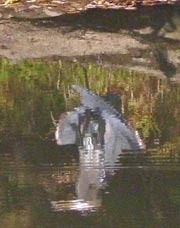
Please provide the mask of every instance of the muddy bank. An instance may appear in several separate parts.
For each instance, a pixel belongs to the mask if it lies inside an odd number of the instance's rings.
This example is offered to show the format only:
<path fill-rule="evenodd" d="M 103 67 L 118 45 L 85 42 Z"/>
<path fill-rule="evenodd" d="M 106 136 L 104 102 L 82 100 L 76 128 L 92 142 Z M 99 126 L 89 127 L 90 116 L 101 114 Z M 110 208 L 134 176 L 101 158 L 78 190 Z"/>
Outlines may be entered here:
<path fill-rule="evenodd" d="M 65 14 L 53 17 L 48 16 L 43 14 L 39 17 L 42 12 L 35 11 L 30 14 L 25 12 L 13 14 L 8 14 L 8 12 L 2 12 L 0 22 L 0 56 L 9 59 L 14 63 L 23 59 L 47 57 L 78 59 L 106 64 L 113 64 L 159 76 L 171 78 L 180 80 L 180 22 L 179 7 L 144 8 L 136 11 L 92 10 L 76 14 L 65 15 Z"/>

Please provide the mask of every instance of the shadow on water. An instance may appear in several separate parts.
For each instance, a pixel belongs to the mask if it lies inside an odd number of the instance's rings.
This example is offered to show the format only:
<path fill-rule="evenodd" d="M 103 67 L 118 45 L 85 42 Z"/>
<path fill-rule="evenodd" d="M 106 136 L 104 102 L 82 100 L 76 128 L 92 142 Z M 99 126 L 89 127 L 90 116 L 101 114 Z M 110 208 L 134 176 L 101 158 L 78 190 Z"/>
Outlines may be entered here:
<path fill-rule="evenodd" d="M 79 28 L 84 29 L 92 29 L 100 31 L 113 32 L 117 32 L 123 29 L 133 32 L 133 30 L 136 30 L 148 27 L 152 28 L 152 35 L 157 36 L 160 31 L 166 24 L 169 32 L 175 31 L 176 27 L 173 21 L 174 15 L 178 15 L 178 11 L 179 7 L 177 6 L 169 6 L 163 5 L 165 6 L 144 7 L 140 7 L 136 10 L 115 10 L 91 9 L 81 13 L 69 14 L 62 15 L 55 17 L 51 18 L 37 19 L 32 19 L 31 22 L 37 26 L 50 27 L 63 27 L 63 26 L 67 27 L 67 31 L 64 32 L 70 32 L 79 29 Z"/>
<path fill-rule="evenodd" d="M 64 14 L 56 17 L 36 19 L 28 19 L 31 23 L 37 27 L 52 28 L 59 29 L 62 33 L 66 33 L 76 37 L 83 39 L 83 34 L 85 34 L 87 30 L 93 30 L 98 32 L 125 33 L 129 34 L 142 43 L 149 43 L 151 49 L 146 51 L 149 53 L 152 52 L 158 67 L 157 68 L 168 78 L 172 78 L 177 72 L 177 66 L 170 60 L 168 52 L 169 46 L 178 49 L 180 42 L 178 38 L 170 39 L 164 35 L 169 34 L 177 30 L 177 23 L 174 22 L 175 18 L 179 18 L 180 6 L 160 5 L 162 6 L 144 7 L 140 7 L 136 10 L 114 10 L 92 9 L 80 13 L 68 14 Z M 122 58 L 117 56 L 113 57 L 114 56 L 109 57 L 112 59 L 116 59 L 120 58 L 121 63 L 128 63 L 132 57 L 131 54 L 123 61 L 124 55 Z M 148 55 L 149 61 L 153 61 Z M 147 55 L 141 53 L 141 57 L 143 58 L 143 55 Z M 22 20 L 21 18 L 16 20 Z M 134 63 L 129 63 L 132 65 Z"/>
<path fill-rule="evenodd" d="M 168 55 L 167 48 L 162 45 L 156 45 L 156 46 L 153 52 L 154 56 L 157 61 L 157 62 L 159 65 L 160 70 L 164 73 L 164 76 L 165 74 L 167 78 L 169 78 L 173 77 L 173 74 L 174 76 L 176 72 L 176 68 L 175 65 L 171 62 L 170 61 Z"/>

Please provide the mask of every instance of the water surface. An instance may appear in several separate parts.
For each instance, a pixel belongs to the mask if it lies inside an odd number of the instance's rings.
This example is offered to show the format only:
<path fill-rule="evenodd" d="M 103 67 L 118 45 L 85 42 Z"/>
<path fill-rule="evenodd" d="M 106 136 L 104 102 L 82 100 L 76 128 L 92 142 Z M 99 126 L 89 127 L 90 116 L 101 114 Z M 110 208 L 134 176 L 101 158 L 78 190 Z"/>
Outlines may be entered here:
<path fill-rule="evenodd" d="M 0 173 L 0 205 L 1 227 L 38 227 L 125 227 L 178 227 L 180 220 L 179 214 L 180 208 L 180 196 L 179 185 L 180 162 L 179 139 L 180 111 L 179 107 L 180 97 L 180 85 L 167 80 L 139 74 L 116 68 L 105 67 L 87 63 L 53 61 L 47 60 L 26 61 L 13 66 L 5 60 L 1 60 L 0 65 Z M 62 113 L 71 110 L 79 104 L 79 98 L 71 89 L 71 84 L 79 84 L 85 87 L 89 86 L 96 94 L 106 97 L 108 91 L 121 95 L 121 100 L 111 101 L 114 106 L 119 109 L 135 129 L 139 129 L 146 145 L 146 150 L 141 153 L 127 153 L 118 155 L 115 161 L 108 160 L 105 164 L 101 151 L 93 153 L 81 150 L 75 145 L 60 146 L 56 144 L 54 135 L 55 129 L 52 116 L 57 120 Z"/>

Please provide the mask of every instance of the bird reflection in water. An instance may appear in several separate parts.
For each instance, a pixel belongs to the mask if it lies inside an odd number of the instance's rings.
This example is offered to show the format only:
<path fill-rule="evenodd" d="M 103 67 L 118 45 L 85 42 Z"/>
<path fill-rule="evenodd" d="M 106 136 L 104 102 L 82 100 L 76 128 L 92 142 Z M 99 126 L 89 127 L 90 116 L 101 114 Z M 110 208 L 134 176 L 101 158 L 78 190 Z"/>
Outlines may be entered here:
<path fill-rule="evenodd" d="M 80 164 L 78 177 L 76 183 L 76 191 L 77 199 L 65 201 L 51 201 L 53 209 L 57 211 L 68 210 L 79 210 L 77 211 L 94 210 L 101 206 L 101 198 L 100 193 L 106 184 L 108 176 L 112 175 L 116 169 L 116 163 L 120 154 L 130 152 L 136 153 L 144 149 L 144 145 L 137 131 L 135 131 L 129 126 L 120 113 L 119 113 L 101 98 L 91 92 L 74 84 L 73 89 L 79 93 L 81 97 L 81 106 L 76 108 L 72 111 L 62 115 L 61 116 L 57 125 L 55 135 L 56 141 L 58 145 L 77 144 L 79 149 Z"/>

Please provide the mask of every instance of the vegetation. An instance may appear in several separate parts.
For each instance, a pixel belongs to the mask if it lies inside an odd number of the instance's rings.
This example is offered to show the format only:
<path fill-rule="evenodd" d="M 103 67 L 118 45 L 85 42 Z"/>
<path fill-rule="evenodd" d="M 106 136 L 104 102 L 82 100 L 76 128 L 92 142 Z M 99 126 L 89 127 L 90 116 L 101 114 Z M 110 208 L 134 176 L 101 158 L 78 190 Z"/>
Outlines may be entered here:
<path fill-rule="evenodd" d="M 177 84 L 172 84 L 166 80 L 158 79 L 120 69 L 105 68 L 92 64 L 81 64 L 77 62 L 68 62 L 41 60 L 31 61 L 25 61 L 15 65 L 11 65 L 7 60 L 1 60 L 0 65 L 0 127 L 1 143 L 9 141 L 14 138 L 29 137 L 31 136 L 43 139 L 49 135 L 52 127 L 51 111 L 56 118 L 63 112 L 76 106 L 78 102 L 77 96 L 71 91 L 71 84 L 79 84 L 85 87 L 88 81 L 89 87 L 96 93 L 100 95 L 105 96 L 108 90 L 114 91 L 121 94 L 122 102 L 122 111 L 131 124 L 142 131 L 143 135 L 147 142 L 147 144 L 152 146 L 155 139 L 159 140 L 162 148 L 165 144 L 172 148 L 178 147 L 179 141 L 179 130 L 178 123 L 180 123 L 180 111 L 178 105 L 180 101 L 180 86 Z"/>
<path fill-rule="evenodd" d="M 65 184 L 58 184 L 52 179 L 69 177 L 71 173 L 78 176 L 77 170 L 72 169 L 70 173 L 55 167 L 51 170 L 45 171 L 38 166 L 23 166 L 24 162 L 28 160 L 30 165 L 41 162 L 46 155 L 49 162 L 58 160 L 55 152 L 59 153 L 57 148 L 44 142 L 53 129 L 50 112 L 57 118 L 61 113 L 74 107 L 78 104 L 78 97 L 71 89 L 72 84 L 88 85 L 95 93 L 104 96 L 109 92 L 120 93 L 122 98 L 122 112 L 135 128 L 141 129 L 146 140 L 148 148 L 155 146 L 154 142 L 159 142 L 150 162 L 159 165 L 158 154 L 160 153 L 171 158 L 179 159 L 179 134 L 180 112 L 179 108 L 180 98 L 180 86 L 165 80 L 149 77 L 117 68 L 103 67 L 92 64 L 43 60 L 32 60 L 13 65 L 5 60 L 0 60 L 0 142 L 1 156 L 7 152 L 9 147 L 15 152 L 10 154 L 8 165 L 0 158 L 0 201 L 1 223 L 3 227 L 84 227 L 88 225 L 92 227 L 116 227 L 120 224 L 124 227 L 159 227 L 165 225 L 169 227 L 177 226 L 180 197 L 177 171 L 169 172 L 161 170 L 121 169 L 110 183 L 106 191 L 111 193 L 102 195 L 103 204 L 97 214 L 87 217 L 72 213 L 53 213 L 48 199 L 55 200 L 59 197 L 66 198 L 73 194 L 75 178 L 67 187 L 70 191 L 65 189 Z M 69 151 L 61 155 L 60 168 L 69 161 L 75 162 L 75 154 L 72 150 L 73 157 Z M 128 164 L 127 158 L 121 161 Z"/>

